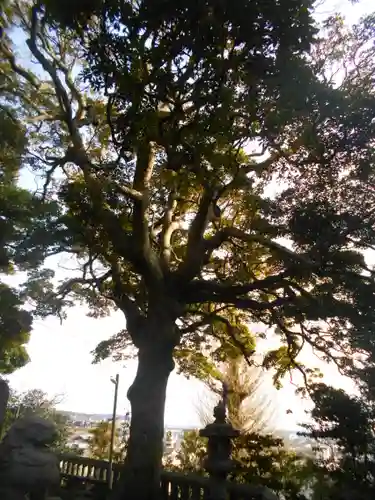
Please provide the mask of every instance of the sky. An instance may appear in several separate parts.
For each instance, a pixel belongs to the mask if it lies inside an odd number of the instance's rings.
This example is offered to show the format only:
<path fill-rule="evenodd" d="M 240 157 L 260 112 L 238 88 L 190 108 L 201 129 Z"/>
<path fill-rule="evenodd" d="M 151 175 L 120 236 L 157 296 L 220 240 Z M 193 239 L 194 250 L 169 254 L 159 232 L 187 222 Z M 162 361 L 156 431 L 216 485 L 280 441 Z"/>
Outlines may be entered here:
<path fill-rule="evenodd" d="M 99 342 L 111 336 L 125 326 L 125 318 L 119 311 L 104 319 L 95 319 L 87 317 L 85 307 L 75 307 L 69 311 L 68 317 L 62 324 L 55 318 L 35 321 L 28 350 L 32 362 L 8 377 L 12 389 L 23 391 L 36 388 L 43 390 L 50 396 L 61 395 L 62 399 L 59 409 L 90 413 L 112 413 L 114 387 L 110 380 L 117 372 L 120 377 L 118 404 L 118 413 L 123 414 L 130 409 L 126 393 L 135 375 L 137 362 L 115 363 L 109 359 L 93 366 L 91 352 Z M 165 418 L 166 425 L 179 427 L 200 425 L 196 408 L 205 391 L 203 385 L 195 380 L 189 380 L 173 372 L 168 385 Z M 278 391 L 273 387 L 270 373 L 265 373 L 264 389 L 275 411 L 272 424 L 275 428 L 294 430 L 300 422 L 305 421 L 308 404 L 295 395 L 295 384 L 299 379 L 286 380 L 283 388 Z M 350 22 L 355 22 L 361 15 L 373 11 L 373 0 L 364 0 L 352 5 L 348 0 L 339 2 L 330 0 L 320 6 L 319 11 L 321 18 L 336 11 L 341 11 Z M 310 351 L 306 350 L 303 361 L 324 369 L 326 382 L 349 390 L 353 388 L 351 382 L 340 377 L 334 367 L 324 365 L 316 359 Z M 269 335 L 259 347 L 264 350 L 275 345 L 275 339 Z"/>

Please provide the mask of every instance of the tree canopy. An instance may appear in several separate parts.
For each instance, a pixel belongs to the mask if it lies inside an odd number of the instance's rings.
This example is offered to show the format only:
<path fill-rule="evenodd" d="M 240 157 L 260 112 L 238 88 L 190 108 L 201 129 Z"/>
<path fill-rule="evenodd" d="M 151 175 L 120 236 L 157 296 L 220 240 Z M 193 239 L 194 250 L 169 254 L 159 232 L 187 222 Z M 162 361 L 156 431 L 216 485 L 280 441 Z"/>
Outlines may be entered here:
<path fill-rule="evenodd" d="M 244 324 L 251 319 L 276 328 L 286 346 L 266 358 L 266 364 L 279 366 L 281 377 L 289 366 L 297 367 L 296 356 L 304 342 L 344 368 L 354 350 L 371 350 L 368 332 L 372 326 L 371 298 L 373 293 L 372 272 L 359 251 L 373 247 L 372 181 L 373 95 L 371 55 L 372 17 L 349 31 L 338 17 L 326 22 L 324 38 L 316 41 L 306 63 L 306 53 L 314 33 L 307 4 L 295 5 L 295 13 L 260 7 L 263 20 L 256 38 L 242 31 L 238 12 L 254 20 L 261 12 L 245 3 L 244 11 L 217 11 L 204 5 L 188 13 L 193 25 L 182 27 L 184 7 L 144 2 L 118 10 L 115 4 L 98 2 L 101 24 L 93 20 L 83 35 L 89 47 L 83 74 L 95 93 L 95 99 L 76 88 L 67 72 L 75 53 L 63 52 L 67 60 L 55 74 L 70 81 L 70 85 L 55 85 L 51 64 L 58 47 L 49 46 L 50 56 L 41 45 L 42 31 L 35 32 L 35 48 L 31 37 L 30 50 L 46 71 L 66 117 L 50 116 L 46 122 L 62 120 L 56 139 L 64 155 L 50 161 L 53 173 L 64 164 L 69 166 L 55 190 L 47 182 L 46 191 L 55 192 L 67 210 L 55 226 L 54 243 L 58 250 L 76 253 L 87 276 L 67 281 L 51 306 L 43 303 L 44 315 L 66 305 L 68 292 L 96 307 L 96 314 L 107 312 L 110 299 L 127 314 L 127 333 L 122 331 L 98 350 L 103 356 L 134 341 L 131 325 L 148 315 L 152 294 L 174 298 L 167 306 L 180 321 L 177 334 L 186 352 L 210 334 L 224 342 L 244 344 L 249 336 Z M 84 128 L 84 104 L 95 107 L 100 124 Z M 286 188 L 268 198 L 263 191 L 272 177 Z M 328 72 L 334 66 L 348 67 L 339 84 Z M 32 160 L 34 168 L 46 173 L 46 157 Z M 294 22 L 283 39 L 283 26 L 293 18 Z M 37 31 L 38 13 L 34 8 L 34 26 Z M 40 118 L 49 112 L 41 106 Z M 69 233 L 70 242 L 62 243 Z"/>
<path fill-rule="evenodd" d="M 2 87 L 4 101 L 11 103 L 26 128 L 27 147 L 21 163 L 38 178 L 36 191 L 22 194 L 29 197 L 29 217 L 6 238 L 13 269 L 27 269 L 28 278 L 19 290 L 35 316 L 64 315 L 71 304 L 85 302 L 94 316 L 106 315 L 115 307 L 125 313 L 126 327 L 97 349 L 98 358 L 123 351 L 132 344 L 138 349 L 138 373 L 129 394 L 133 410 L 127 459 L 136 477 L 147 462 L 151 483 L 158 484 L 154 466 L 161 462 L 165 389 L 175 354 L 189 369 L 196 359 L 209 365 L 213 338 L 219 342 L 218 356 L 230 348 L 247 354 L 255 348 L 248 323 L 258 321 L 278 332 L 283 347 L 265 354 L 264 366 L 276 369 L 276 382 L 292 369 L 300 370 L 308 384 L 312 371 L 297 359 L 306 343 L 325 359 L 335 362 L 342 372 L 355 377 L 374 365 L 374 270 L 365 261 L 362 251 L 374 248 L 374 37 L 374 16 L 369 16 L 349 30 L 338 16 L 330 18 L 319 35 L 312 19 L 313 3 L 308 0 L 278 2 L 230 1 L 190 3 L 159 0 L 74 2 L 70 11 L 49 0 L 42 4 L 16 0 L 2 13 L 1 72 L 7 76 Z M 76 268 L 58 284 L 48 257 L 68 253 Z M 31 64 L 24 64 L 13 41 L 23 38 Z M 149 499 L 145 480 L 133 493 Z"/>

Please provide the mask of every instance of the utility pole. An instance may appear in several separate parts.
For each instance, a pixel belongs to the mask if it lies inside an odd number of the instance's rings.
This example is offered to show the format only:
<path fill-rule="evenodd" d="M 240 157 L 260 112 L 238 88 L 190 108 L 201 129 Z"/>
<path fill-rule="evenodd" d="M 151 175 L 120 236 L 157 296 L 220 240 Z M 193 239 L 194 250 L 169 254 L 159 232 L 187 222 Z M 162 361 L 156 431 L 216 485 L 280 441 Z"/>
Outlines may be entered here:
<path fill-rule="evenodd" d="M 116 425 L 117 400 L 118 396 L 119 378 L 119 374 L 116 374 L 115 378 L 110 378 L 111 382 L 115 385 L 114 396 L 113 413 L 112 418 L 111 437 L 109 453 L 109 468 L 108 483 L 109 489 L 112 489 L 113 479 L 113 452 L 115 435 Z"/>

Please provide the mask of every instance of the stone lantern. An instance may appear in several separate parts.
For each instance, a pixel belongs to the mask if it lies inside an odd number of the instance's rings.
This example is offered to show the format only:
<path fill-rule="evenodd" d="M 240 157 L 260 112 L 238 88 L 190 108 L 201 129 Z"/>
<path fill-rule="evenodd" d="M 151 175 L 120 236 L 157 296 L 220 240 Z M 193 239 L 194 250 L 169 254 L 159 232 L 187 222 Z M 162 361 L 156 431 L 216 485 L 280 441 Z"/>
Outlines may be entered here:
<path fill-rule="evenodd" d="M 208 425 L 200 431 L 200 436 L 208 438 L 207 453 L 207 457 L 204 463 L 205 468 L 210 476 L 210 487 L 209 500 L 224 500 L 227 496 L 227 489 L 226 482 L 228 474 L 234 469 L 235 463 L 231 458 L 232 448 L 232 440 L 239 436 L 239 431 L 235 429 L 227 420 L 228 387 L 226 383 L 223 383 L 223 391 L 222 398 L 214 410 L 214 422 Z"/>

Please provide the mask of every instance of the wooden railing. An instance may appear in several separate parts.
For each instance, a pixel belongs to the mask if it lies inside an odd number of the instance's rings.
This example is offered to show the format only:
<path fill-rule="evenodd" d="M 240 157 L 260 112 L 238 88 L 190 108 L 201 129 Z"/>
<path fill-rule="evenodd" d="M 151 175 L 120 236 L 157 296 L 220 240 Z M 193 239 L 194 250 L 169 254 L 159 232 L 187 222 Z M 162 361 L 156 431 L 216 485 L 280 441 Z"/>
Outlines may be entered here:
<path fill-rule="evenodd" d="M 97 460 L 78 456 L 66 455 L 60 455 L 60 469 L 62 480 L 78 478 L 84 481 L 95 483 L 98 482 L 108 482 L 109 470 L 109 461 Z M 120 473 L 120 466 L 116 464 L 113 464 L 113 471 L 114 481 L 117 481 Z"/>
<path fill-rule="evenodd" d="M 109 462 L 102 460 L 97 460 L 78 456 L 66 455 L 60 456 L 60 465 L 62 484 L 62 488 L 86 489 L 92 486 L 101 489 L 106 490 L 109 476 Z M 187 474 L 167 471 L 163 471 L 161 477 L 161 498 L 164 500 L 208 500 L 210 488 L 214 479 L 193 474 Z M 237 484 L 227 480 L 226 487 L 228 500 L 270 500 L 270 492 L 267 493 L 264 488 L 251 485 Z M 122 464 L 113 464 L 113 485 L 119 480 L 122 468 Z"/>

